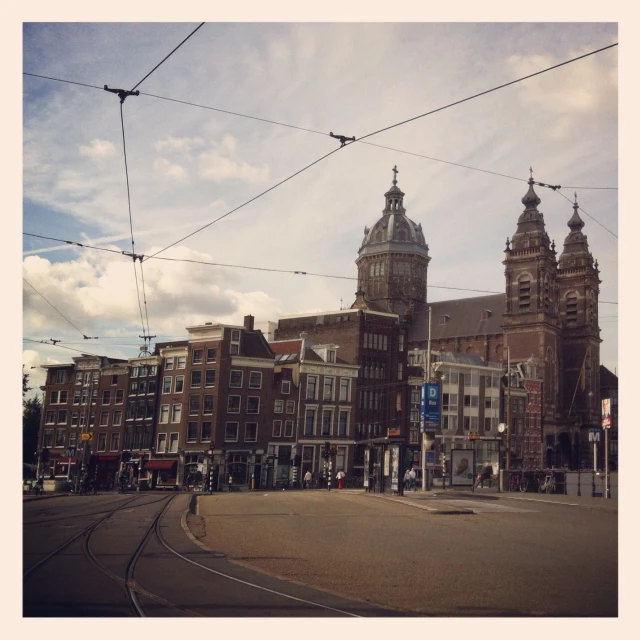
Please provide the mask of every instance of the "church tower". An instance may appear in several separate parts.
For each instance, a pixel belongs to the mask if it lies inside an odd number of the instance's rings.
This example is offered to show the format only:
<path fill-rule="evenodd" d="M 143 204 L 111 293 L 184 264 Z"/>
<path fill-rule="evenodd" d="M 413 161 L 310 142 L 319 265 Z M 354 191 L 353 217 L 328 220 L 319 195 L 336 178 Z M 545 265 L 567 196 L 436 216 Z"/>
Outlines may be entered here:
<path fill-rule="evenodd" d="M 584 450 L 587 441 L 586 428 L 599 426 L 600 406 L 598 391 L 598 382 L 600 341 L 598 319 L 599 274 L 598 265 L 589 251 L 587 237 L 582 231 L 584 224 L 578 212 L 577 194 L 575 194 L 574 210 L 568 224 L 570 231 L 564 242 L 564 246 L 559 262 L 557 281 L 559 288 L 559 314 L 563 339 L 562 358 L 565 383 L 562 400 L 562 413 L 568 424 L 576 426 L 581 433 L 580 448 Z"/>
<path fill-rule="evenodd" d="M 358 269 L 358 296 L 355 305 L 405 316 L 418 306 L 426 302 L 427 270 L 430 259 L 421 224 L 417 225 L 407 217 L 403 202 L 404 194 L 397 185 L 397 167 L 393 167 L 394 176 L 391 188 L 384 194 L 385 204 L 381 217 L 371 228 L 365 227 L 363 239 L 356 262 Z"/>
<path fill-rule="evenodd" d="M 512 363 L 524 362 L 532 356 L 544 364 L 543 379 L 543 419 L 546 426 L 557 424 L 560 417 L 557 412 L 561 381 L 558 374 L 561 363 L 562 347 L 558 309 L 558 286 L 556 280 L 557 266 L 555 244 L 550 242 L 546 232 L 543 214 L 537 209 L 541 201 L 533 189 L 534 182 L 531 171 L 528 191 L 521 200 L 525 207 L 518 220 L 516 232 L 505 248 L 506 306 L 503 316 L 503 327 L 505 339 L 503 361 L 507 361 L 507 345 Z"/>

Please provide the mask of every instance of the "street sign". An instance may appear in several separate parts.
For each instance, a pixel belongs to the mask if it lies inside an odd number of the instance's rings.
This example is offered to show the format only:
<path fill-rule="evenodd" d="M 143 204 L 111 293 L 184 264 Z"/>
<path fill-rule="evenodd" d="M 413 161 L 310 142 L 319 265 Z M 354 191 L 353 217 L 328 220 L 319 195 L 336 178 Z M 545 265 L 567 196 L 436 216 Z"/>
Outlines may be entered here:
<path fill-rule="evenodd" d="M 471 440 L 476 440 L 480 438 L 480 437 L 479 433 L 475 432 L 470 432 L 468 435 L 468 439 Z"/>
<path fill-rule="evenodd" d="M 92 434 L 88 433 L 82 433 L 80 436 L 80 437 L 82 441 L 86 441 L 91 440 L 92 436 Z"/>
<path fill-rule="evenodd" d="M 428 468 L 432 468 L 436 467 L 436 452 L 432 450 L 429 450 L 425 451 L 425 467 Z"/>
<path fill-rule="evenodd" d="M 440 388 L 439 383 L 423 383 L 421 390 L 421 413 L 420 418 L 421 432 L 434 432 L 438 431 L 440 424 Z"/>
<path fill-rule="evenodd" d="M 589 430 L 589 442 L 600 442 L 601 440 L 601 429 L 597 428 L 594 428 Z"/>

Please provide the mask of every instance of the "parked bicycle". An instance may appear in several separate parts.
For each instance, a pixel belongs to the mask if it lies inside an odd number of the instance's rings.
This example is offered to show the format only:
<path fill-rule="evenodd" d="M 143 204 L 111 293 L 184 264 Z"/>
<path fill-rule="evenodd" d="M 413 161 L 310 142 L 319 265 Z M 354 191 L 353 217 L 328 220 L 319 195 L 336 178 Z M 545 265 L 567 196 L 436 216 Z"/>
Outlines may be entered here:
<path fill-rule="evenodd" d="M 555 489 L 555 477 L 553 472 L 548 472 L 545 476 L 544 481 L 541 482 L 538 487 L 538 493 L 553 493 Z"/>
<path fill-rule="evenodd" d="M 526 492 L 528 488 L 529 484 L 529 480 L 525 475 L 524 471 L 516 474 L 511 474 L 510 478 L 510 482 L 509 491 L 515 491 Z"/>

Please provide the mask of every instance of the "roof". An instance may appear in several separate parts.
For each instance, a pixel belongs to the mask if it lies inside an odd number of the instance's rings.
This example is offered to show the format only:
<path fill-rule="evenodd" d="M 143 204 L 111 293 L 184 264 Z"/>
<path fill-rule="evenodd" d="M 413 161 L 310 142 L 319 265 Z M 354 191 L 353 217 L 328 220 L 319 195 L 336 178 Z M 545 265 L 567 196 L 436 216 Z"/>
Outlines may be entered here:
<path fill-rule="evenodd" d="M 411 315 L 412 324 L 409 333 L 409 342 L 427 341 L 428 337 L 428 308 L 432 308 L 431 331 L 431 340 L 439 340 L 458 337 L 498 334 L 502 333 L 503 312 L 506 304 L 506 297 L 504 293 L 476 297 L 430 303 L 423 310 L 415 312 Z M 482 320 L 482 311 L 489 311 L 488 319 Z M 446 321 L 441 324 L 440 317 L 445 317 Z"/>
<path fill-rule="evenodd" d="M 270 347 L 261 331 L 253 331 L 245 330 L 243 338 L 241 353 L 243 357 L 264 358 L 273 359 L 274 353 Z"/>
<path fill-rule="evenodd" d="M 600 389 L 618 389 L 618 377 L 604 366 L 605 365 L 600 365 L 599 372 Z"/>
<path fill-rule="evenodd" d="M 432 355 L 432 362 L 436 363 L 440 362 L 480 367 L 492 367 L 502 369 L 502 365 L 499 363 L 485 361 L 481 356 L 473 354 L 468 354 L 448 352 L 441 352 L 437 355 Z"/>
<path fill-rule="evenodd" d="M 283 354 L 300 353 L 302 340 L 300 338 L 295 340 L 287 340 L 271 342 L 270 347 L 274 354 Z"/>

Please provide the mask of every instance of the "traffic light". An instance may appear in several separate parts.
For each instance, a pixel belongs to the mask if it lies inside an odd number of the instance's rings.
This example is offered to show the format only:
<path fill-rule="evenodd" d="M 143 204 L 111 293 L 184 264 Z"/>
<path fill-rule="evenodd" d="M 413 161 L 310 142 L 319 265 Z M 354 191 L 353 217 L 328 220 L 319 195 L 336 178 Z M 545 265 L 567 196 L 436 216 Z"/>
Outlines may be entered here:
<path fill-rule="evenodd" d="M 330 448 L 330 444 L 329 441 L 325 441 L 324 445 L 323 456 L 326 459 L 328 459 L 330 455 L 329 452 Z"/>

